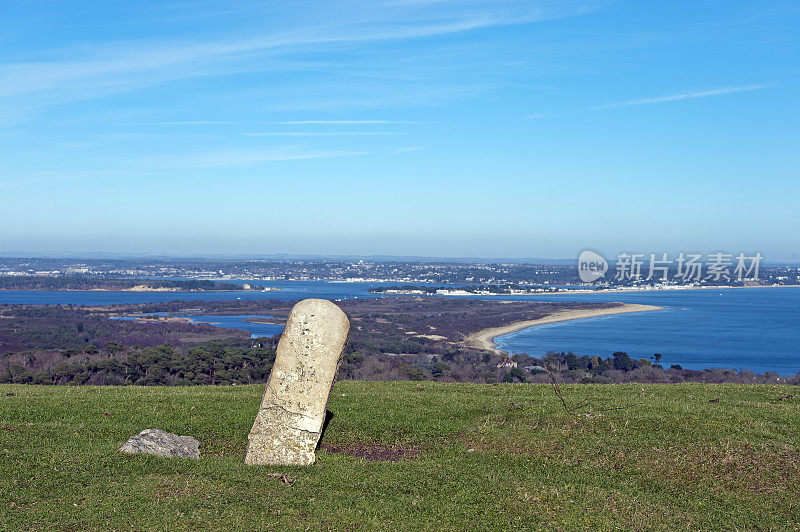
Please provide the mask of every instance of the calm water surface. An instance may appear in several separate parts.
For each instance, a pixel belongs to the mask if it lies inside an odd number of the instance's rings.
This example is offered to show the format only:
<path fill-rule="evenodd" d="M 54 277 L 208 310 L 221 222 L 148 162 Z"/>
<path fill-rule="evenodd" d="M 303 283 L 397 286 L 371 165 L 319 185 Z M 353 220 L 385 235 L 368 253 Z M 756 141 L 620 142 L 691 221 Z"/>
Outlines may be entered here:
<path fill-rule="evenodd" d="M 252 291 L 176 292 L 87 291 L 83 292 L 47 291 L 0 291 L 0 304 L 34 304 L 41 305 L 48 304 L 101 305 L 147 303 L 177 301 L 282 300 L 289 301 L 314 297 L 328 299 L 343 299 L 357 297 L 380 297 L 380 295 L 367 293 L 370 287 L 385 285 L 394 285 L 398 283 L 331 283 L 312 281 L 251 281 L 281 288 L 281 290 L 264 292 Z"/>
<path fill-rule="evenodd" d="M 663 354 L 662 365 L 678 364 L 689 369 L 720 367 L 751 370 L 760 373 L 771 371 L 784 375 L 795 375 L 800 369 L 800 288 L 756 288 L 750 289 L 664 291 L 655 292 L 598 294 L 541 297 L 536 300 L 615 301 L 662 306 L 664 310 L 576 320 L 538 326 L 496 338 L 499 347 L 510 352 L 542 355 L 549 351 L 571 351 L 577 354 L 608 356 L 615 351 L 624 351 L 637 358 L 648 357 L 655 353 Z"/>
<path fill-rule="evenodd" d="M 187 313 L 173 313 L 175 315 L 187 318 L 194 323 L 203 323 L 222 328 L 244 330 L 250 333 L 252 338 L 263 337 L 271 337 L 279 334 L 283 331 L 284 325 L 280 324 L 262 323 L 256 323 L 247 320 L 254 319 L 283 320 L 282 319 L 267 315 L 202 315 Z M 136 320 L 137 316 L 126 316 L 124 317 L 115 317 L 110 319 L 116 319 L 130 321 Z M 162 316 L 168 314 L 163 312 L 147 313 L 141 314 L 141 316 Z"/>
<path fill-rule="evenodd" d="M 697 369 L 720 367 L 751 370 L 759 373 L 771 371 L 790 376 L 800 371 L 800 288 L 755 288 L 751 289 L 662 291 L 653 292 L 527 296 L 497 296 L 492 299 L 527 301 L 615 301 L 662 306 L 665 310 L 568 321 L 535 327 L 497 338 L 498 345 L 506 351 L 542 355 L 549 351 L 571 351 L 577 354 L 608 356 L 615 351 L 624 351 L 635 357 L 650 357 L 654 352 L 663 354 L 662 365 L 679 364 L 686 368 Z M 381 283 L 342 283 L 283 281 L 266 283 L 280 287 L 281 291 L 259 292 L 68 292 L 0 291 L 0 304 L 57 304 L 98 305 L 172 301 L 225 300 L 294 300 L 312 297 L 331 299 L 381 297 L 367 290 Z M 242 321 L 246 316 L 191 316 L 195 320 L 248 330 L 255 337 L 279 333 L 281 325 L 265 325 Z"/>

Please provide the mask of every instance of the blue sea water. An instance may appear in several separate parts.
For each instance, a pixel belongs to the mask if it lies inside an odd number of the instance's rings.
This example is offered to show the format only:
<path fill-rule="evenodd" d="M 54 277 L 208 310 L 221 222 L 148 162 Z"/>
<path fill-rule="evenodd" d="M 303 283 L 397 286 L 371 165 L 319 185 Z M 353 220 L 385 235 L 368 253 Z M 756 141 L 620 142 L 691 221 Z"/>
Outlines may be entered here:
<path fill-rule="evenodd" d="M 91 291 L 0 291 L 0 304 L 17 304 L 52 305 L 63 304 L 86 305 L 104 305 L 146 303 L 177 301 L 238 300 L 281 300 L 288 301 L 308 298 L 339 299 L 369 297 L 380 297 L 380 294 L 369 294 L 369 288 L 384 285 L 394 285 L 398 283 L 333 283 L 314 281 L 258 281 L 258 283 L 281 289 L 267 292 L 255 291 L 176 292 Z"/>
<path fill-rule="evenodd" d="M 772 371 L 784 375 L 795 375 L 800 369 L 800 287 L 715 290 L 689 290 L 619 293 L 524 296 L 495 296 L 490 299 L 526 301 L 614 301 L 662 306 L 665 310 L 568 321 L 535 327 L 497 338 L 500 349 L 540 356 L 548 351 L 571 351 L 577 354 L 610 356 L 613 352 L 624 351 L 637 358 L 649 357 L 655 353 L 663 354 L 662 365 L 678 364 L 691 369 L 718 367 L 751 370 L 758 373 Z M 283 281 L 267 284 L 280 287 L 280 291 L 258 292 L 68 292 L 0 291 L 0 304 L 56 304 L 99 305 L 171 301 L 226 300 L 294 300 L 312 297 L 331 299 L 381 297 L 367 290 L 381 283 L 342 283 Z M 241 316 L 204 316 L 209 320 L 222 326 L 245 329 L 258 336 L 262 335 L 251 322 L 243 322 Z M 222 318 L 234 320 L 223 325 Z M 468 296 L 488 300 L 487 296 Z"/>
<path fill-rule="evenodd" d="M 194 323 L 203 323 L 222 328 L 244 330 L 250 333 L 252 338 L 265 337 L 271 337 L 279 334 L 283 331 L 284 325 L 280 324 L 262 323 L 257 323 L 247 320 L 254 319 L 282 319 L 267 315 L 200 315 L 188 313 L 176 313 L 175 315 L 187 318 Z M 136 316 L 113 317 L 112 319 L 123 320 L 137 320 Z M 166 315 L 167 313 L 162 312 L 141 314 L 144 316 L 149 316 Z"/>
<path fill-rule="evenodd" d="M 800 368 L 800 288 L 782 287 L 743 289 L 663 291 L 630 293 L 613 293 L 541 297 L 536 300 L 593 301 L 616 301 L 661 306 L 663 310 L 584 319 L 541 325 L 496 338 L 498 348 L 511 352 L 540 356 L 549 351 L 571 351 L 577 354 L 608 356 L 617 351 L 623 351 L 636 358 L 648 358 L 655 353 L 662 353 L 662 366 L 678 364 L 687 369 L 721 368 L 748 369 L 758 373 L 770 371 L 783 375 L 795 375 Z"/>
<path fill-rule="evenodd" d="M 279 334 L 283 331 L 284 325 L 280 324 L 274 324 L 256 323 L 246 320 L 256 318 L 272 318 L 272 316 L 262 315 L 239 315 L 213 316 L 189 315 L 188 317 L 192 322 L 208 324 L 223 328 L 240 329 L 248 331 L 253 338 L 260 337 L 271 337 Z"/>

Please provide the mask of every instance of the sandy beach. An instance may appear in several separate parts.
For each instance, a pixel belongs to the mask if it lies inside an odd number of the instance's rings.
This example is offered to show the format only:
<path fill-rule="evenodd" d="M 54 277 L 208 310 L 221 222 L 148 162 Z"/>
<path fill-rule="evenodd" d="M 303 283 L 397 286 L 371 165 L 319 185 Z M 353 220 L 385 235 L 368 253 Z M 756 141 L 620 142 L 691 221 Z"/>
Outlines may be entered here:
<path fill-rule="evenodd" d="M 647 305 L 623 303 L 619 306 L 611 308 L 572 310 L 557 312 L 539 319 L 517 322 L 504 326 L 481 330 L 466 337 L 464 343 L 470 347 L 494 351 L 499 354 L 507 354 L 497 348 L 494 338 L 534 326 L 557 322 L 586 318 L 635 312 L 661 310 L 662 307 Z"/>

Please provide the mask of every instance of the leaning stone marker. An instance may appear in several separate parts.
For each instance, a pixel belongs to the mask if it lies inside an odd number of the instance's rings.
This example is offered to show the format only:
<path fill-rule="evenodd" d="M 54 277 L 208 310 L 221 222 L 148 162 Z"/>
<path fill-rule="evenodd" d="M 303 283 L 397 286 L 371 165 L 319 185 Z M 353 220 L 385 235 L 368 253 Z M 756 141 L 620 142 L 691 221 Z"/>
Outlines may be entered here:
<path fill-rule="evenodd" d="M 199 448 L 199 441 L 193 437 L 187 436 L 181 436 L 158 429 L 145 429 L 137 435 L 130 437 L 119 449 L 119 451 L 130 454 L 150 454 L 171 457 L 180 457 L 198 459 L 200 455 Z"/>
<path fill-rule="evenodd" d="M 315 461 L 315 451 L 326 415 L 326 406 L 349 328 L 349 320 L 340 308 L 327 300 L 307 299 L 296 304 L 290 312 L 286 325 L 278 344 L 275 362 L 268 380 L 260 408 L 248 438 L 245 463 L 251 465 L 312 465 Z"/>

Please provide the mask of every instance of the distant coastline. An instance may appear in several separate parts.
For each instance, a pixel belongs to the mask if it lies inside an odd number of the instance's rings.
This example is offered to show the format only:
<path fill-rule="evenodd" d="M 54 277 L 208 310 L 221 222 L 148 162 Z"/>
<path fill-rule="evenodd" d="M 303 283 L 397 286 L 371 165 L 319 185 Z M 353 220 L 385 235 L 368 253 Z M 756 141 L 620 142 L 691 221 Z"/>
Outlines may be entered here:
<path fill-rule="evenodd" d="M 268 287 L 246 283 L 242 284 L 198 279 L 185 280 L 163 279 L 115 278 L 76 276 L 49 276 L 15 275 L 11 276 L 3 275 L 0 279 L 0 291 L 73 292 L 197 292 L 266 291 L 281 290 L 277 287 Z"/>
<path fill-rule="evenodd" d="M 582 289 L 584 288 L 549 290 L 496 292 L 486 291 L 473 291 L 455 288 L 451 289 L 440 289 L 425 292 L 417 289 L 395 289 L 369 290 L 374 293 L 383 293 L 393 295 L 421 295 L 457 297 L 472 296 L 484 296 L 489 297 L 526 296 L 531 297 L 555 295 L 575 295 L 615 293 L 631 293 L 677 291 L 708 290 L 744 289 L 757 288 L 800 288 L 800 285 L 775 285 L 730 286 L 726 285 L 704 286 L 674 286 L 639 288 L 624 288 Z"/>
<path fill-rule="evenodd" d="M 143 287 L 131 287 L 129 288 L 98 288 L 76 289 L 67 289 L 69 288 L 55 289 L 50 288 L 44 289 L 37 289 L 33 288 L 29 289 L 0 288 L 0 291 L 27 292 L 209 292 L 254 291 L 252 290 L 245 290 L 241 288 L 235 289 L 197 289 L 167 288 L 163 287 L 159 288 Z"/>
<path fill-rule="evenodd" d="M 649 305 L 622 303 L 617 307 L 598 309 L 582 309 L 561 311 L 538 319 L 518 322 L 503 326 L 485 329 L 469 335 L 464 339 L 464 344 L 470 347 L 491 351 L 501 355 L 507 355 L 505 351 L 498 349 L 495 338 L 535 326 L 552 323 L 588 318 L 627 313 L 663 310 L 663 307 Z"/>
<path fill-rule="evenodd" d="M 800 288 L 800 285 L 768 285 L 736 286 L 721 285 L 719 286 L 690 286 L 684 287 L 678 286 L 674 286 L 659 288 L 614 288 L 595 290 L 587 290 L 581 289 L 547 292 L 516 294 L 512 295 L 528 295 L 532 296 L 543 295 L 559 295 L 582 294 L 613 293 L 627 293 L 650 292 L 705 290 L 715 290 L 763 288 Z M 493 295 L 508 295 L 506 294 L 490 294 Z"/>

